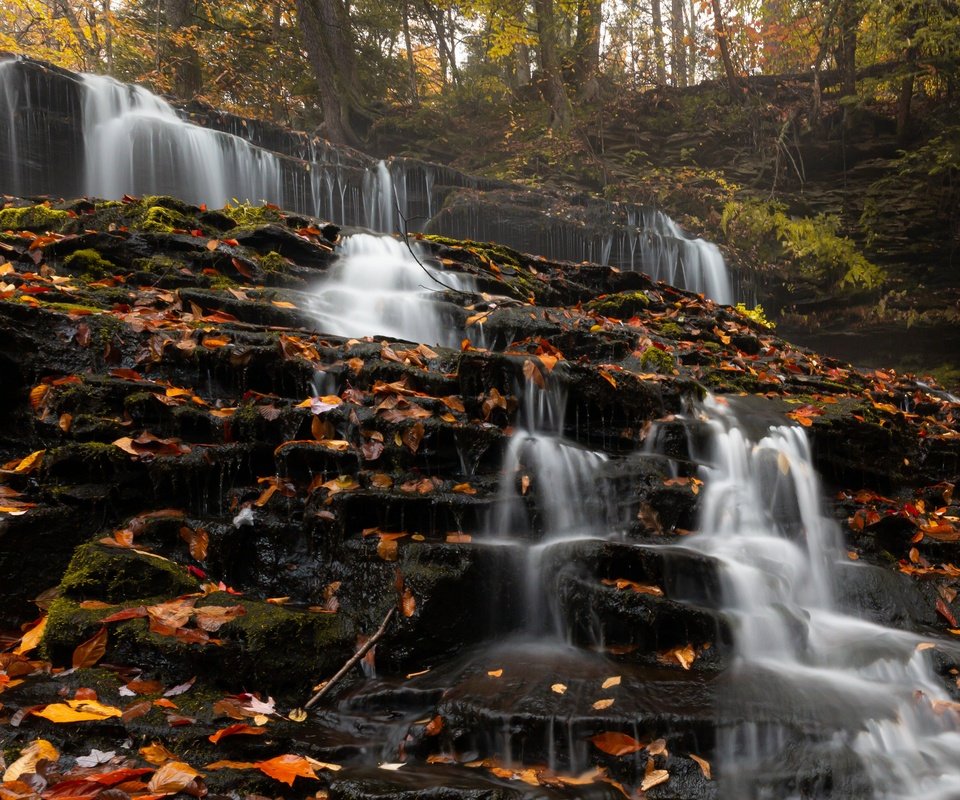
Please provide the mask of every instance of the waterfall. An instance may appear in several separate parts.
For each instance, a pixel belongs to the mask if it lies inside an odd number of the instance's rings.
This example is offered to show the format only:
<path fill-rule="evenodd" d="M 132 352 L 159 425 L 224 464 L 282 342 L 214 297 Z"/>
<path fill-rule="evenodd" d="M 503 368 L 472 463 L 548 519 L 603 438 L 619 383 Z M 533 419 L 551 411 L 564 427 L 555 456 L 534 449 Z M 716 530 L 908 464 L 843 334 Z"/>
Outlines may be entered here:
<path fill-rule="evenodd" d="M 341 257 L 328 271 L 314 293 L 312 308 L 320 332 L 347 337 L 382 336 L 432 344 L 458 346 L 462 333 L 461 325 L 453 319 L 452 308 L 445 309 L 442 300 L 446 290 L 473 291 L 475 287 L 471 276 L 434 269 L 427 265 L 424 254 L 416 254 L 403 243 L 390 237 L 367 234 L 347 236 L 339 246 Z"/>
<path fill-rule="evenodd" d="M 927 649 L 917 636 L 870 622 L 842 611 L 833 594 L 842 570 L 865 570 L 871 567 L 850 563 L 842 549 L 838 529 L 821 507 L 822 489 L 812 464 L 809 444 L 801 427 L 773 426 L 755 442 L 746 437 L 743 424 L 722 400 L 711 400 L 705 410 L 711 445 L 705 463 L 700 533 L 686 545 L 718 561 L 724 585 L 724 611 L 733 623 L 737 657 L 727 676 L 721 707 L 718 753 L 727 798 L 738 800 L 795 797 L 869 797 L 887 800 L 945 800 L 960 796 L 960 713 L 933 673 Z M 800 789 L 804 763 L 829 768 L 831 788 L 818 784 Z"/>
<path fill-rule="evenodd" d="M 566 391 L 561 381 L 552 374 L 543 379 L 543 387 L 529 379 L 517 390 L 523 403 L 517 425 L 510 438 L 503 463 L 497 496 L 486 525 L 488 538 L 515 541 L 524 588 L 523 629 L 531 635 L 562 634 L 562 617 L 551 580 L 551 552 L 558 545 L 582 539 L 605 538 L 615 532 L 613 499 L 602 475 L 602 469 L 608 458 L 604 453 L 587 449 L 565 437 Z"/>
<path fill-rule="evenodd" d="M 24 58 L 0 61 L 0 190 L 16 194 L 86 195 L 116 200 L 125 195 L 170 194 L 192 203 L 218 207 L 235 201 L 274 204 L 284 209 L 383 232 L 429 232 L 462 239 L 490 241 L 563 262 L 588 260 L 625 269 L 641 269 L 658 278 L 726 304 L 735 300 L 722 256 L 715 245 L 687 235 L 673 220 L 658 211 L 579 196 L 559 197 L 503 182 L 467 175 L 452 169 L 401 158 L 380 161 L 301 134 L 267 135 L 257 123 L 207 114 L 202 120 L 224 131 L 191 123 L 183 113 L 147 90 L 106 77 L 50 70 Z"/>

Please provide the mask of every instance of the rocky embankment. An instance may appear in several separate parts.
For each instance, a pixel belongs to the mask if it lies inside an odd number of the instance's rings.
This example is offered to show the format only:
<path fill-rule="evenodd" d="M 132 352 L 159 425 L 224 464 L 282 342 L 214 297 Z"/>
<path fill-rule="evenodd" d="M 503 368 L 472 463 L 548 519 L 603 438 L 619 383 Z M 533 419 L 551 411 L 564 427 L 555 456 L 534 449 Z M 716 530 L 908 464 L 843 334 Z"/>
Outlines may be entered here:
<path fill-rule="evenodd" d="M 127 198 L 123 203 L 7 204 L 0 216 L 0 562 L 0 615 L 9 632 L 0 662 L 5 800 L 69 798 L 140 799 L 171 794 L 353 798 L 712 797 L 718 690 L 731 650 L 731 633 L 715 606 L 719 580 L 708 560 L 675 546 L 696 526 L 700 481 L 690 450 L 700 433 L 694 407 L 706 392 L 743 397 L 759 426 L 789 419 L 807 428 L 853 560 L 869 564 L 844 584 L 844 602 L 886 625 L 930 633 L 943 681 L 955 691 L 960 525 L 952 490 L 960 472 L 960 405 L 937 388 L 891 372 L 864 373 L 789 344 L 752 319 L 636 273 L 587 264 L 558 264 L 488 245 L 426 237 L 415 243 L 431 268 L 472 277 L 476 291 L 438 291 L 450 328 L 464 332 L 459 349 L 373 337 L 344 339 L 315 330 L 315 289 L 337 257 L 338 228 L 271 208 L 201 209 L 167 198 Z M 622 536 L 559 545 L 546 572 L 566 643 L 525 640 L 528 574 L 490 527 L 491 509 L 507 483 L 523 500 L 532 539 L 543 530 L 549 486 L 500 471 L 523 397 L 560 385 L 568 398 L 560 429 L 569 441 L 598 454 L 597 481 L 614 487 Z M 383 623 L 376 645 L 308 711 L 302 710 L 317 684 L 330 679 Z"/>

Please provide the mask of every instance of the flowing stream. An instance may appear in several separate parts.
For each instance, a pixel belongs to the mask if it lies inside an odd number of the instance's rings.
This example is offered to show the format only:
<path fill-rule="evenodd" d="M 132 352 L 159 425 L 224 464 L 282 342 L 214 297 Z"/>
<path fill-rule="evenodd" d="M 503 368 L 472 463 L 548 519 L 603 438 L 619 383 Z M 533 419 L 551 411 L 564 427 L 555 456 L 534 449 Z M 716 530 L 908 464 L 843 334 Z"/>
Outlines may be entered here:
<path fill-rule="evenodd" d="M 53 73 L 19 59 L 0 59 L 0 189 L 11 195 L 86 195 L 116 200 L 124 196 L 167 194 L 214 209 L 234 202 L 272 203 L 286 210 L 309 214 L 335 223 L 389 233 L 426 231 L 462 239 L 495 242 L 554 259 L 592 262 L 648 272 L 652 276 L 727 304 L 736 299 L 723 257 L 715 244 L 687 235 L 671 218 L 657 210 L 596 200 L 579 201 L 570 207 L 580 218 L 531 211 L 525 204 L 527 191 L 507 183 L 478 178 L 438 165 L 398 158 L 383 162 L 302 134 L 272 134 L 247 121 L 208 115 L 224 131 L 195 124 L 163 99 L 141 87 L 90 74 Z"/>
<path fill-rule="evenodd" d="M 727 798 L 867 797 L 902 800 L 960 798 L 960 711 L 932 672 L 930 647 L 918 636 L 867 621 L 843 610 L 833 596 L 843 573 L 870 568 L 849 563 L 835 523 L 824 514 L 821 488 L 802 427 L 774 426 L 753 441 L 725 400 L 710 400 L 702 413 L 711 434 L 703 472 L 705 483 L 699 534 L 688 541 L 688 546 L 717 560 L 723 583 L 723 610 L 733 624 L 737 658 L 726 677 L 720 717 L 732 721 L 720 732 L 718 754 Z M 811 767 L 829 766 L 829 786 Z"/>

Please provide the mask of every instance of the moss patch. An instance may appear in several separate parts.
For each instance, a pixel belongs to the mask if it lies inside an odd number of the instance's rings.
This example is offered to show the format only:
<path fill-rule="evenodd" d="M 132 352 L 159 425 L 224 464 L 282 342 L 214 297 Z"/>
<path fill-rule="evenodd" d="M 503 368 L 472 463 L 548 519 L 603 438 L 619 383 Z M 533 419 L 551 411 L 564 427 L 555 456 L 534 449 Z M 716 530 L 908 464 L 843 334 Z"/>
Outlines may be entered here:
<path fill-rule="evenodd" d="M 607 316 L 623 319 L 629 318 L 639 314 L 649 305 L 650 299 L 644 291 L 630 291 L 607 295 L 589 302 L 584 306 L 589 310 Z"/>
<path fill-rule="evenodd" d="M 199 585 L 181 566 L 166 559 L 122 548 L 109 547 L 95 543 L 88 543 L 77 548 L 60 584 L 61 593 L 66 597 L 76 599 L 93 599 L 116 603 L 151 595 L 177 595 L 198 590 Z"/>
<path fill-rule="evenodd" d="M 97 251 L 92 249 L 80 249 L 65 258 L 63 265 L 72 271 L 99 278 L 114 274 L 116 270 L 116 266 Z"/>
<path fill-rule="evenodd" d="M 67 211 L 53 209 L 45 205 L 41 204 L 27 207 L 0 209 L 0 230 L 29 230 L 37 232 L 54 231 L 58 230 L 71 219 Z"/>

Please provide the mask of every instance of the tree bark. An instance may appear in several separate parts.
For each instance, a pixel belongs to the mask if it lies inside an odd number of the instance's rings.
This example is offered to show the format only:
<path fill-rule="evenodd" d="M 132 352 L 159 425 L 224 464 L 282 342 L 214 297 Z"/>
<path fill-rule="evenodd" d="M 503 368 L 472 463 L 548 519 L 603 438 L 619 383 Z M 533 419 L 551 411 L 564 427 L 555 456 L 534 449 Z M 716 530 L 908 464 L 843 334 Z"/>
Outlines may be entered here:
<path fill-rule="evenodd" d="M 304 37 L 304 42 L 318 87 L 325 137 L 334 143 L 351 144 L 356 143 L 356 136 L 352 128 L 350 117 L 353 100 L 352 54 L 347 55 L 340 40 L 348 31 L 337 26 L 331 0 L 296 0 L 297 15 Z"/>
<path fill-rule="evenodd" d="M 412 106 L 415 108 L 419 107 L 419 95 L 417 86 L 416 63 L 415 65 L 409 22 L 409 3 L 404 2 L 403 12 L 402 27 L 406 54 L 409 88 Z"/>
<path fill-rule="evenodd" d="M 535 0 L 539 50 L 539 57 L 542 86 L 541 90 L 551 109 L 551 127 L 556 130 L 566 130 L 570 125 L 572 118 L 572 108 L 562 78 L 558 49 L 558 39 L 555 12 L 553 0 Z"/>
<path fill-rule="evenodd" d="M 599 89 L 597 76 L 599 68 L 600 48 L 600 35 L 602 8 L 601 0 L 578 0 L 577 13 L 577 26 L 574 47 L 575 58 L 574 71 L 577 83 L 577 94 L 581 99 L 588 100 L 596 96 Z"/>
<path fill-rule="evenodd" d="M 684 9 L 684 0 L 672 0 L 670 25 L 671 35 L 671 70 L 673 85 L 684 88 L 687 84 L 687 67 L 685 37 L 686 27 Z"/>
<path fill-rule="evenodd" d="M 192 98 L 200 93 L 203 84 L 201 60 L 193 44 L 185 40 L 186 32 L 194 20 L 195 5 L 193 0 L 164 0 L 164 11 L 170 37 L 170 49 L 173 73 L 172 90 L 175 96 L 186 99 Z"/>
<path fill-rule="evenodd" d="M 738 78 L 734 68 L 730 54 L 727 33 L 721 7 L 720 0 L 712 0 L 712 7 L 714 19 L 714 28 L 728 85 L 729 91 L 732 99 L 738 99 L 740 94 L 740 87 Z"/>
<path fill-rule="evenodd" d="M 661 6 L 661 0 L 651 0 L 651 12 L 652 18 L 654 53 L 657 85 L 666 85 L 666 58 L 664 40 L 664 35 Z"/>

